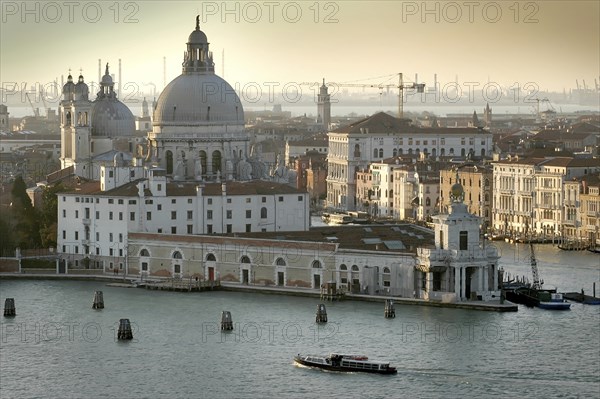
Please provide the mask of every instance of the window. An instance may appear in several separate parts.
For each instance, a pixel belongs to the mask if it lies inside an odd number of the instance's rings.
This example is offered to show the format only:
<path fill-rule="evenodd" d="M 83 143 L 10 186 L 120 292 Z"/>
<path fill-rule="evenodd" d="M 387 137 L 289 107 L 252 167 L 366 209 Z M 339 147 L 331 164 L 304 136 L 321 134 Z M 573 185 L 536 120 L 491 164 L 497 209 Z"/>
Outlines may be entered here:
<path fill-rule="evenodd" d="M 283 196 L 279 196 L 278 199 L 279 202 L 283 202 L 284 198 Z"/>
<path fill-rule="evenodd" d="M 119 233 L 119 242 L 123 243 L 121 242 L 123 242 L 123 234 L 121 233 Z"/>
<path fill-rule="evenodd" d="M 96 241 L 100 241 L 100 233 L 98 232 L 96 232 Z"/>
<path fill-rule="evenodd" d="M 251 218 L 251 210 L 246 210 L 246 217 L 247 219 Z"/>
<path fill-rule="evenodd" d="M 96 220 L 100 219 L 100 211 L 96 211 L 95 214 L 95 218 Z"/>
<path fill-rule="evenodd" d="M 301 196 L 298 196 L 298 200 L 299 202 L 303 201 L 303 196 L 299 195 Z"/>
<path fill-rule="evenodd" d="M 161 234 L 163 232 L 162 229 L 163 228 L 158 228 L 157 231 L 157 233 Z"/>
<path fill-rule="evenodd" d="M 111 210 L 109 213 L 109 220 L 113 220 L 113 213 Z"/>
<path fill-rule="evenodd" d="M 286 262 L 285 261 L 283 258 L 277 258 L 276 263 L 277 266 L 286 266 Z"/>
<path fill-rule="evenodd" d="M 157 186 L 157 190 L 160 191 L 162 190 L 162 184 L 158 184 Z"/>
<path fill-rule="evenodd" d="M 246 198 L 246 203 L 251 203 L 251 198 Z"/>
<path fill-rule="evenodd" d="M 157 204 L 157 209 L 158 211 L 162 210 L 162 205 L 161 204 Z"/>
<path fill-rule="evenodd" d="M 66 211 L 67 210 L 63 209 L 63 218 L 66 218 Z"/>
<path fill-rule="evenodd" d="M 467 250 L 468 248 L 468 232 L 466 231 L 460 231 L 459 238 L 460 242 L 459 243 L 459 249 L 462 250 Z"/>
<path fill-rule="evenodd" d="M 192 204 L 192 200 L 190 197 L 187 201 L 188 204 Z"/>
<path fill-rule="evenodd" d="M 109 251 L 109 255 L 112 256 L 113 256 L 114 252 L 113 248 L 110 248 Z"/>
<path fill-rule="evenodd" d="M 228 219 L 232 219 L 232 210 L 227 210 L 226 213 L 226 218 Z"/>
<path fill-rule="evenodd" d="M 175 211 L 171 211 L 171 218 L 172 220 L 176 220 L 177 216 L 177 212 Z"/>
<path fill-rule="evenodd" d="M 312 263 L 312 268 L 322 268 L 321 262 L 317 260 L 314 260 Z"/>
<path fill-rule="evenodd" d="M 266 219 L 267 217 L 267 209 L 266 207 L 262 207 L 261 210 L 261 219 Z"/>
<path fill-rule="evenodd" d="M 207 218 L 208 220 L 212 220 L 213 218 L 213 211 L 211 210 L 207 210 Z"/>
<path fill-rule="evenodd" d="M 119 199 L 118 202 L 118 204 L 122 205 L 124 203 L 123 199 Z"/>
<path fill-rule="evenodd" d="M 187 212 L 187 220 L 192 220 L 193 218 L 193 211 L 189 210 Z"/>
<path fill-rule="evenodd" d="M 113 242 L 113 233 L 109 233 L 109 242 Z"/>
<path fill-rule="evenodd" d="M 246 224 L 246 232 L 251 232 L 251 224 Z"/>
<path fill-rule="evenodd" d="M 135 212 L 130 212 L 130 221 L 135 221 Z"/>
<path fill-rule="evenodd" d="M 187 225 L 187 234 L 193 234 L 193 225 Z"/>
<path fill-rule="evenodd" d="M 208 198 L 210 199 L 207 199 L 207 203 L 208 205 L 212 205 L 213 201 L 212 198 Z"/>
<path fill-rule="evenodd" d="M 141 270 L 143 271 L 147 271 L 148 269 L 148 263 L 146 262 L 142 262 L 141 266 Z"/>
<path fill-rule="evenodd" d="M 245 255 L 241 257 L 240 262 L 240 263 L 244 263 L 247 264 L 251 263 L 250 258 L 247 256 Z"/>
<path fill-rule="evenodd" d="M 171 234 L 177 234 L 177 230 L 176 226 L 172 226 L 171 229 Z"/>
<path fill-rule="evenodd" d="M 150 255 L 148 250 L 146 249 L 142 249 L 139 256 L 142 257 L 149 257 Z"/>
<path fill-rule="evenodd" d="M 233 203 L 232 202 L 231 198 L 227 198 L 227 203 L 229 204 Z"/>
<path fill-rule="evenodd" d="M 232 224 L 227 224 L 226 227 L 226 232 L 228 233 L 232 233 Z"/>
<path fill-rule="evenodd" d="M 266 197 L 262 197 L 261 201 L 262 203 L 266 203 Z"/>
<path fill-rule="evenodd" d="M 75 248 L 75 253 L 78 254 L 79 253 L 78 246 L 73 247 Z"/>
<path fill-rule="evenodd" d="M 123 220 L 123 213 L 121 212 L 119 212 L 119 220 Z"/>
<path fill-rule="evenodd" d="M 130 200 L 129 199 L 128 204 L 133 205 L 137 204 L 137 201 L 135 200 Z"/>
<path fill-rule="evenodd" d="M 123 255 L 123 249 L 119 249 L 119 257 L 122 257 Z"/>
<path fill-rule="evenodd" d="M 96 255 L 100 255 L 100 248 L 98 247 L 96 247 L 95 251 Z"/>
<path fill-rule="evenodd" d="M 151 212 L 147 212 L 146 214 L 146 218 L 148 221 L 152 220 L 152 216 Z"/>
<path fill-rule="evenodd" d="M 208 224 L 207 227 L 207 234 L 212 234 L 213 232 L 213 228 L 212 224 Z"/>
<path fill-rule="evenodd" d="M 75 210 L 75 218 L 78 218 L 79 217 L 79 213 L 78 210 Z"/>
<path fill-rule="evenodd" d="M 114 200 L 112 199 L 108 199 L 108 204 L 113 204 L 114 202 Z"/>
<path fill-rule="evenodd" d="M 74 232 L 75 240 L 78 240 L 79 234 L 78 236 L 78 231 L 76 231 Z"/>
<path fill-rule="evenodd" d="M 206 256 L 206 261 L 214 261 L 212 262 L 216 261 L 216 258 L 214 254 L 210 253 Z"/>
<path fill-rule="evenodd" d="M 65 239 L 66 239 L 66 230 L 63 230 L 62 233 L 62 238 Z"/>
<path fill-rule="evenodd" d="M 172 204 L 176 204 L 176 199 L 172 199 L 171 202 Z"/>

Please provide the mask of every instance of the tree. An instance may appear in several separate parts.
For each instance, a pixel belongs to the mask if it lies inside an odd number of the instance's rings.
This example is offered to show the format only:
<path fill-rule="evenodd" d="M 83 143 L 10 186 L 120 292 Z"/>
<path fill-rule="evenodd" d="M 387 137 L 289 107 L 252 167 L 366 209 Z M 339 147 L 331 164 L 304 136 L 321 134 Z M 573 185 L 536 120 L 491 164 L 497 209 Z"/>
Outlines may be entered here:
<path fill-rule="evenodd" d="M 39 212 L 41 242 L 43 247 L 56 247 L 57 243 L 58 197 L 58 194 L 66 190 L 64 186 L 60 183 L 53 186 L 46 186 L 42 195 L 42 207 Z"/>
<path fill-rule="evenodd" d="M 22 177 L 19 174 L 15 179 L 11 192 L 12 198 L 12 211 L 15 222 L 14 227 L 14 244 L 23 249 L 38 248 L 41 244 L 38 215 L 36 211 L 33 207 L 30 199 L 26 191 L 27 187 Z"/>

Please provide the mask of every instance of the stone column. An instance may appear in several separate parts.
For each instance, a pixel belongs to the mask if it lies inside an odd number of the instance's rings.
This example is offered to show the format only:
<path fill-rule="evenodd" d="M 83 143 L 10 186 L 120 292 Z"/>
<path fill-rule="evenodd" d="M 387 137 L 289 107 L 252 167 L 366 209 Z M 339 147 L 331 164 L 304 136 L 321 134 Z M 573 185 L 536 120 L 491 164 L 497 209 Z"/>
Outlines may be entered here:
<path fill-rule="evenodd" d="M 453 268 L 454 272 L 454 291 L 458 300 L 462 299 L 461 298 L 460 289 L 460 282 L 461 268 L 459 267 L 455 267 Z"/>
<path fill-rule="evenodd" d="M 466 267 L 461 267 L 461 277 L 462 275 L 461 284 L 461 299 L 463 298 L 467 298 L 468 300 L 468 293 L 466 293 L 466 275 L 467 275 L 466 271 Z"/>

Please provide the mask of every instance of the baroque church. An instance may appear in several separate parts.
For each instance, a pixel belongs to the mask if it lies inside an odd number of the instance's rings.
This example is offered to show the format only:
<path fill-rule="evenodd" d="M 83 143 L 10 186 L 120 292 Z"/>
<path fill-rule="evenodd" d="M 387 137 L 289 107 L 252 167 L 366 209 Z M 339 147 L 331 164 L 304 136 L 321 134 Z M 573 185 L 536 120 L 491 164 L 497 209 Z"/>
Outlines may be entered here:
<path fill-rule="evenodd" d="M 108 63 L 95 100 L 89 100 L 89 89 L 81 74 L 75 84 L 70 73 L 63 89 L 63 98 L 60 105 L 62 150 L 61 157 L 61 168 L 73 167 L 75 175 L 92 180 L 98 180 L 101 167 L 106 165 L 123 166 L 142 166 L 164 169 L 169 178 L 176 181 L 206 181 L 271 179 L 281 183 L 295 184 L 295 177 L 292 171 L 277 169 L 269 177 L 269 171 L 259 154 L 251 154 L 250 140 L 244 125 L 244 111 L 240 99 L 230 84 L 216 74 L 212 54 L 206 34 L 200 28 L 198 15 L 195 28 L 188 37 L 187 49 L 184 53 L 181 74 L 166 86 L 153 106 L 152 131 L 146 134 L 135 131 L 135 118 L 127 106 L 118 100 Z"/>

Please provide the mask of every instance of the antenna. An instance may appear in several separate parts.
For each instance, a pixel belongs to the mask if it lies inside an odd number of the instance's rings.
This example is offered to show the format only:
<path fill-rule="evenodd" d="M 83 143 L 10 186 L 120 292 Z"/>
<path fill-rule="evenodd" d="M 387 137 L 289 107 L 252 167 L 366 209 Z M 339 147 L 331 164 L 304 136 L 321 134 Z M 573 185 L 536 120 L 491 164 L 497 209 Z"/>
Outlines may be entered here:
<path fill-rule="evenodd" d="M 165 86 L 166 88 L 166 56 L 163 56 L 163 90 Z"/>

